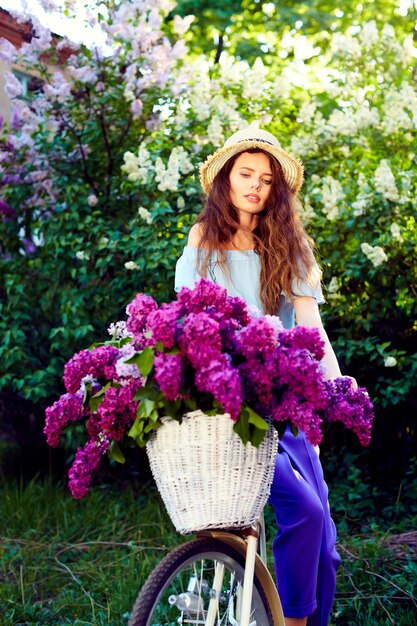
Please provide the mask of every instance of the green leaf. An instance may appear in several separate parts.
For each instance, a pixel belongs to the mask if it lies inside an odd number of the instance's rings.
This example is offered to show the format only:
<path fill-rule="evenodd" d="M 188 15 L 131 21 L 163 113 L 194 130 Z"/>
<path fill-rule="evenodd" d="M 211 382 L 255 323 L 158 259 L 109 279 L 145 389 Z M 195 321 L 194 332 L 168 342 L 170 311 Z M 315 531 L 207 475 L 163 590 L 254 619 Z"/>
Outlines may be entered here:
<path fill-rule="evenodd" d="M 269 424 L 257 413 L 252 408 L 243 403 L 240 415 L 234 426 L 234 431 L 241 437 L 242 441 L 245 445 L 249 442 L 256 447 L 258 447 L 264 438 L 266 432 L 269 428 Z"/>
<path fill-rule="evenodd" d="M 153 366 L 154 358 L 154 351 L 152 347 L 147 347 L 139 353 L 137 353 L 130 358 L 125 361 L 126 363 L 131 364 L 136 364 L 141 372 L 142 376 L 147 377 L 151 371 Z"/>
<path fill-rule="evenodd" d="M 113 441 L 109 449 L 108 453 L 109 459 L 113 460 L 122 464 L 124 464 L 126 460 L 120 447 L 118 443 L 119 442 Z"/>
<path fill-rule="evenodd" d="M 128 433 L 128 436 L 136 440 L 140 436 L 143 431 L 144 424 L 144 420 L 140 417 L 137 417 L 134 422 Z"/>
<path fill-rule="evenodd" d="M 244 445 L 245 445 L 249 442 L 250 438 L 249 426 L 247 413 L 242 409 L 241 414 L 236 422 L 233 427 L 234 432 L 240 437 Z"/>
<path fill-rule="evenodd" d="M 165 414 L 173 418 L 176 418 L 180 412 L 183 413 L 182 407 L 183 403 L 181 400 L 169 401 L 168 400 L 164 402 Z"/>

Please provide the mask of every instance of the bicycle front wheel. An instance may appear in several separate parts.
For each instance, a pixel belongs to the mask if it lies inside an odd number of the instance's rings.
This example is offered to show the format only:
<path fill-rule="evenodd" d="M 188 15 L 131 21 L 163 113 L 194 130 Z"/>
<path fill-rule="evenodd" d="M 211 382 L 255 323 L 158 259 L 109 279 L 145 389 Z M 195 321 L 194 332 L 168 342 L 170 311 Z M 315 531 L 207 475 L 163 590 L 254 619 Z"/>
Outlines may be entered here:
<path fill-rule="evenodd" d="M 238 626 L 244 573 L 244 559 L 238 551 L 216 539 L 204 538 L 183 544 L 167 555 L 154 570 L 143 587 L 135 603 L 129 622 L 129 626 L 177 626 L 181 625 L 206 626 Z M 255 574 L 250 620 L 251 626 L 268 626 L 273 623 L 270 607 L 259 580 Z"/>

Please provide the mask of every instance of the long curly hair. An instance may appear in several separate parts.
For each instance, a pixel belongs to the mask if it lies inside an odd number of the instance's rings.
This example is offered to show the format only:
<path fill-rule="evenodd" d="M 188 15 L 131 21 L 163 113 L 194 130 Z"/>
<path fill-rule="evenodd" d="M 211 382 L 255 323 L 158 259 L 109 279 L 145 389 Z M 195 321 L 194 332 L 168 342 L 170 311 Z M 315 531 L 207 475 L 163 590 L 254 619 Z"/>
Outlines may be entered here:
<path fill-rule="evenodd" d="M 279 309 L 281 292 L 290 300 L 292 296 L 292 283 L 294 279 L 306 281 L 313 287 L 317 285 L 320 279 L 320 273 L 313 255 L 314 243 L 306 233 L 299 215 L 300 200 L 290 190 L 284 178 L 282 167 L 274 157 L 265 151 L 255 148 L 244 152 L 266 154 L 269 160 L 272 174 L 271 189 L 263 211 L 258 214 L 258 225 L 252 233 L 255 251 L 260 255 L 261 264 L 260 283 L 260 297 L 265 313 L 276 314 Z M 200 226 L 200 237 L 197 261 L 197 269 L 200 275 L 207 276 L 210 255 L 217 252 L 217 262 L 225 274 L 230 278 L 227 250 L 237 230 L 242 228 L 239 222 L 238 211 L 230 201 L 230 186 L 229 175 L 240 152 L 228 160 L 215 178 L 204 207 L 196 221 Z"/>

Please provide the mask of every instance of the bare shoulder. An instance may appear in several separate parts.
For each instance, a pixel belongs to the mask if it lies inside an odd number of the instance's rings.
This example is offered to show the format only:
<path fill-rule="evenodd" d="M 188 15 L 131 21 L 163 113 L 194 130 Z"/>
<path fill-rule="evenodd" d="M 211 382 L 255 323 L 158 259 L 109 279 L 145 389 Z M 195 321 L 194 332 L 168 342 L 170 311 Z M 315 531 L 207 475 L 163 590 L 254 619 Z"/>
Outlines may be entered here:
<path fill-rule="evenodd" d="M 203 227 L 201 223 L 196 223 L 191 227 L 188 238 L 188 246 L 198 248 L 202 237 L 203 230 Z"/>

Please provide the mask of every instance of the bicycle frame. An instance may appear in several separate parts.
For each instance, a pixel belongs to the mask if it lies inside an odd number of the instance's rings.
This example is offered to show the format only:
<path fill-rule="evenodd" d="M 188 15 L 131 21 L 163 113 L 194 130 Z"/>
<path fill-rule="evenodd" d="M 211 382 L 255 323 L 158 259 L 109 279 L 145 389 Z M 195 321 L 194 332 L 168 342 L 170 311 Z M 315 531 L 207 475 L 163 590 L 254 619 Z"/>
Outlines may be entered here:
<path fill-rule="evenodd" d="M 284 617 L 274 581 L 262 559 L 256 551 L 259 537 L 262 557 L 265 558 L 264 535 L 263 525 L 261 525 L 260 538 L 257 529 L 249 529 L 239 535 L 223 530 L 207 530 L 197 533 L 197 537 L 210 537 L 222 542 L 236 549 L 245 558 L 245 569 L 240 621 L 237 626 L 250 626 L 249 619 L 254 577 L 255 572 L 261 583 L 271 609 L 273 620 L 272 626 L 285 626 Z M 217 595 L 215 592 L 206 622 L 206 626 L 213 626 L 217 600 Z M 220 591 L 222 574 L 221 565 L 215 583 L 220 589 L 213 589 L 216 593 Z"/>

